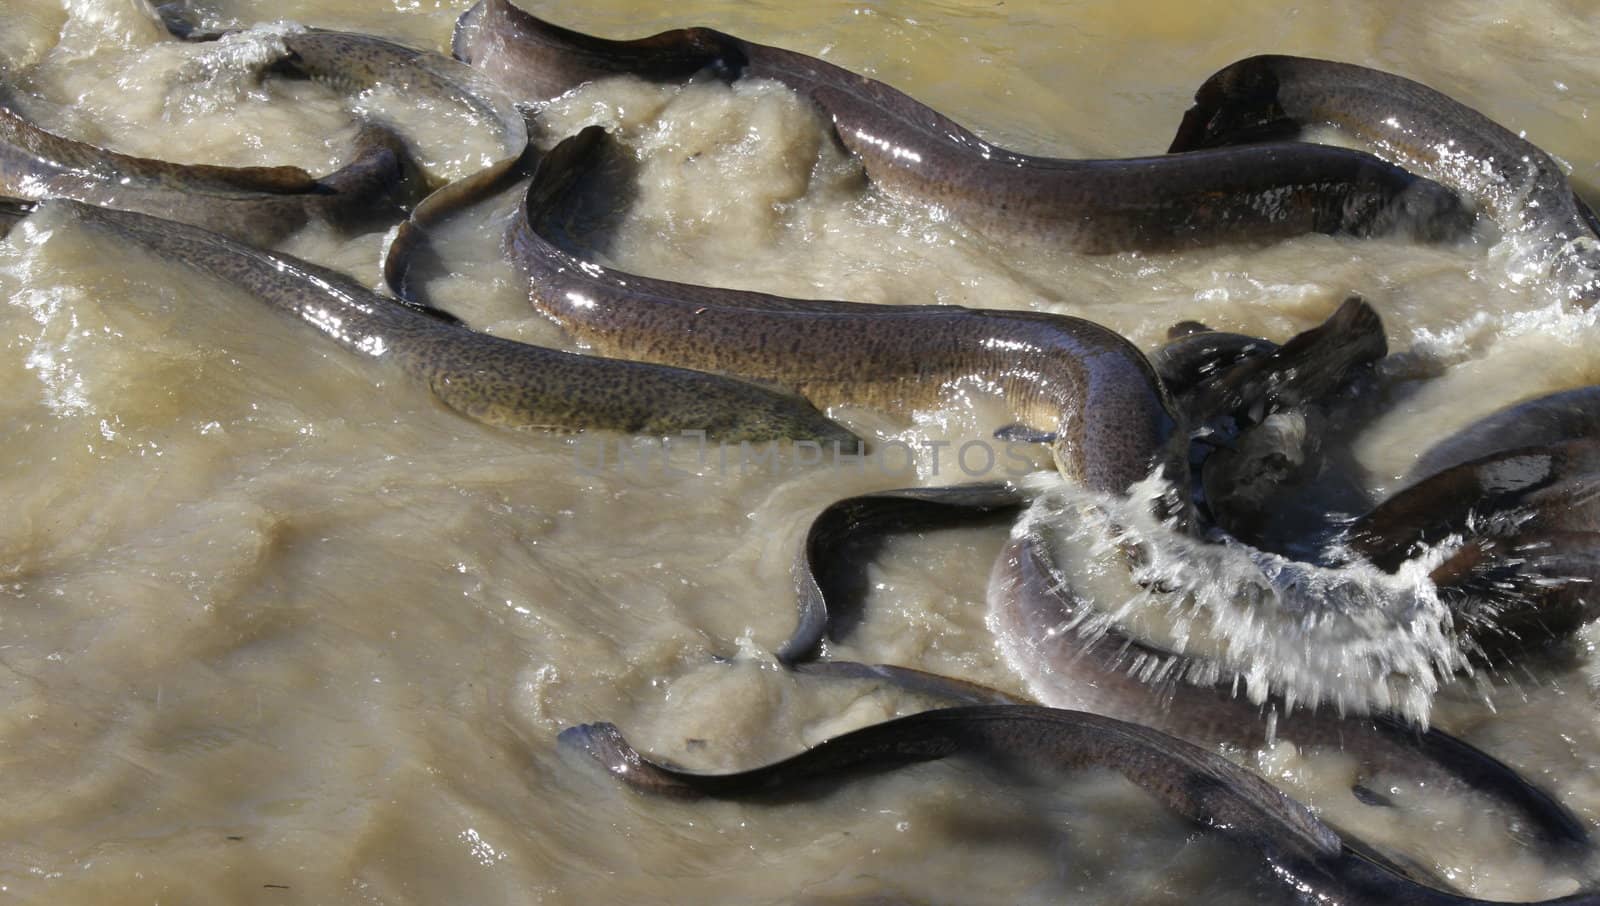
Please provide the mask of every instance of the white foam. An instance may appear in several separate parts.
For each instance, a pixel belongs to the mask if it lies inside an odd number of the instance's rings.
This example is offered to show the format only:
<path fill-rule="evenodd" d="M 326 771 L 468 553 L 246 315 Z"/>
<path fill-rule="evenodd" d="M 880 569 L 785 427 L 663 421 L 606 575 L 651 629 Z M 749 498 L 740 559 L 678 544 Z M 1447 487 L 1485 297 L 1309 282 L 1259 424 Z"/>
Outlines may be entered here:
<path fill-rule="evenodd" d="M 181 53 L 169 77 L 166 92 L 169 116 L 174 112 L 187 119 L 234 112 L 249 98 L 266 100 L 260 84 L 272 65 L 288 56 L 284 36 L 305 31 L 304 27 L 288 23 L 276 23 L 230 33 L 215 41 L 197 44 L 157 45 L 145 56 L 171 57 L 177 51 Z"/>
<path fill-rule="evenodd" d="M 1359 560 L 1337 568 L 1290 560 L 1222 537 L 1196 539 L 1151 516 L 1149 502 L 1165 488 L 1157 478 L 1146 482 L 1125 499 L 1113 499 L 1066 486 L 1052 477 L 1030 479 L 1041 493 L 1014 530 L 1040 538 L 1063 585 L 1079 588 L 1073 571 L 1126 569 L 1130 580 L 1122 596 L 1093 601 L 1097 611 L 1075 617 L 1072 629 L 1088 642 L 1113 626 L 1133 637 L 1199 660 L 1204 669 L 1184 677 L 1191 682 L 1229 682 L 1255 704 L 1276 695 L 1287 707 L 1331 707 L 1342 713 L 1393 712 L 1424 725 L 1440 684 L 1468 665 L 1449 610 L 1440 600 L 1428 574 L 1453 548 L 1449 543 L 1410 561 L 1392 575 Z"/>

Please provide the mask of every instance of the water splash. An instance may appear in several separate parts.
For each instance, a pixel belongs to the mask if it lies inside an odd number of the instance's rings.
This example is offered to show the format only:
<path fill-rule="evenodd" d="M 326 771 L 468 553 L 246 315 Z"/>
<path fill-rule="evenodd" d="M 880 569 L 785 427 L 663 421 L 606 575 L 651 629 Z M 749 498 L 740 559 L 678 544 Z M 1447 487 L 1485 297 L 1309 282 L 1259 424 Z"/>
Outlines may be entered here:
<path fill-rule="evenodd" d="M 1065 588 L 1095 587 L 1087 606 L 1051 633 L 1072 631 L 1088 646 L 1112 629 L 1182 657 L 1144 660 L 1132 667 L 1146 680 L 1175 679 L 1205 685 L 1231 682 L 1235 691 L 1258 705 L 1275 696 L 1287 708 L 1331 707 L 1342 713 L 1390 712 L 1425 725 L 1438 686 L 1469 664 L 1447 607 L 1428 574 L 1460 544 L 1453 539 L 1409 561 L 1392 575 L 1354 558 L 1340 566 L 1322 566 L 1261 551 L 1215 533 L 1206 539 L 1189 536 L 1150 515 L 1150 502 L 1168 489 L 1159 479 L 1149 479 L 1123 500 L 1091 494 L 1047 476 L 1029 480 L 1040 494 L 1013 531 L 1017 537 L 1032 536 L 1051 561 L 1051 571 Z M 1125 573 L 1119 583 L 1105 583 L 1107 573 Z"/>
<path fill-rule="evenodd" d="M 169 75 L 165 93 L 168 119 L 182 121 L 236 111 L 248 101 L 265 102 L 269 97 L 261 83 L 272 65 L 288 56 L 284 36 L 305 31 L 303 27 L 289 23 L 274 23 L 228 34 L 213 42 L 177 46 L 181 51 L 180 61 Z M 172 44 L 152 46 L 145 54 L 146 58 L 168 57 L 174 53 Z"/>

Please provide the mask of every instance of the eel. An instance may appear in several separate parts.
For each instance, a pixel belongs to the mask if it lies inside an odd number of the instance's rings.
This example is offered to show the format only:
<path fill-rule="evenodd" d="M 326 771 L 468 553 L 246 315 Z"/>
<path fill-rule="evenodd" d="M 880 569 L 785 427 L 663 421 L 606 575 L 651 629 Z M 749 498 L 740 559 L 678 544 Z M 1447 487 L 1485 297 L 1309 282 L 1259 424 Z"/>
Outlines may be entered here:
<path fill-rule="evenodd" d="M 964 382 L 1000 391 L 1016 422 L 999 435 L 1008 440 L 1046 442 L 1061 474 L 1092 489 L 1121 493 L 1156 470 L 1180 468 L 1187 447 L 1159 379 L 1142 353 L 1120 334 L 1083 319 L 1023 311 L 991 311 L 941 305 L 888 305 L 784 298 L 765 294 L 683 284 L 617 272 L 580 259 L 559 248 L 540 229 L 552 210 L 559 208 L 569 187 L 595 163 L 606 133 L 591 126 L 553 148 L 541 160 L 509 232 L 510 254 L 528 279 L 532 305 L 603 354 L 737 375 L 792 387 L 819 406 L 857 404 L 892 411 L 937 404 L 953 385 Z"/>
<path fill-rule="evenodd" d="M 36 207 L 36 203 L 20 199 L 0 197 L 0 239 L 9 236 L 13 229 L 33 213 Z"/>
<path fill-rule="evenodd" d="M 1472 528 L 1493 530 L 1492 519 L 1502 516 L 1507 532 L 1536 528 L 1571 531 L 1600 531 L 1600 507 L 1596 507 L 1595 479 L 1600 476 L 1600 437 L 1579 437 L 1536 446 L 1519 446 L 1497 451 L 1450 467 L 1401 489 L 1355 522 L 1347 532 L 1353 549 L 1384 569 L 1392 570 L 1425 547 Z"/>
<path fill-rule="evenodd" d="M 498 148 L 493 159 L 472 174 L 438 186 L 420 201 L 400 225 L 384 254 L 384 281 L 400 299 L 418 300 L 421 294 L 409 279 L 409 268 L 419 255 L 429 253 L 428 231 L 449 216 L 498 192 L 521 175 L 523 160 L 530 146 L 527 122 L 511 100 L 482 74 L 450 57 L 418 50 L 366 34 L 311 29 L 282 36 L 289 55 L 275 63 L 273 70 L 319 81 L 347 94 L 358 94 L 381 86 L 408 96 L 426 98 L 435 109 L 462 109 L 495 127 Z"/>
<path fill-rule="evenodd" d="M 724 440 L 773 440 L 782 438 L 854 445 L 857 439 L 795 394 L 731 379 L 677 368 L 579 355 L 520 343 L 472 331 L 459 322 L 419 311 L 378 295 L 341 273 L 289 256 L 246 246 L 215 232 L 140 214 L 90 206 L 64 198 L 39 202 L 37 208 L 111 241 L 137 247 L 196 273 L 239 288 L 356 354 L 392 363 L 430 389 L 443 405 L 478 421 L 511 428 L 604 429 L 661 436 L 696 430 Z"/>
<path fill-rule="evenodd" d="M 849 626 L 850 616 L 831 611 L 822 588 L 837 581 L 834 564 L 841 562 L 844 549 L 876 526 L 904 524 L 914 519 L 918 525 L 967 523 L 984 517 L 1013 517 L 1029 499 L 1028 493 L 1005 481 L 943 487 L 888 490 L 840 500 L 825 508 L 811 524 L 794 569 L 800 616 L 797 628 L 775 654 L 780 662 L 791 666 L 815 654 L 824 639 Z M 1184 349 L 1181 365 L 1171 356 L 1156 356 L 1157 369 L 1178 367 L 1198 374 L 1184 389 L 1198 388 L 1209 380 L 1227 378 L 1227 368 L 1213 368 L 1219 361 L 1230 366 L 1250 357 L 1249 378 L 1228 379 L 1229 392 L 1212 394 L 1241 410 L 1254 410 L 1263 422 L 1281 407 L 1302 407 L 1340 385 L 1349 370 L 1369 362 L 1385 345 L 1380 321 L 1364 302 L 1348 299 L 1324 324 L 1296 336 L 1281 347 L 1265 340 L 1232 335 L 1219 344 L 1229 351 L 1218 357 L 1211 346 Z M 1260 466 L 1268 457 L 1236 456 L 1225 474 L 1206 474 L 1216 451 L 1204 460 L 1201 471 L 1208 479 L 1201 486 L 1212 493 L 1228 493 L 1243 480 L 1247 460 Z M 1234 445 L 1248 453 L 1262 429 L 1246 427 Z M 1205 511 L 1227 511 L 1228 504 L 1203 500 Z M 1249 351 L 1233 358 L 1236 349 Z M 1213 412 L 1222 414 L 1220 401 Z"/>
<path fill-rule="evenodd" d="M 1050 703 L 1108 715 L 1160 730 L 1208 749 L 1254 750 L 1269 738 L 1286 739 L 1302 749 L 1344 751 L 1356 759 L 1363 770 L 1352 791 L 1360 798 L 1363 778 L 1384 773 L 1408 777 L 1426 788 L 1457 796 L 1473 792 L 1488 798 L 1561 855 L 1593 849 L 1585 824 L 1553 798 L 1493 757 L 1435 728 L 1420 731 L 1390 716 L 1343 717 L 1324 710 L 1290 710 L 1279 700 L 1260 707 L 1238 696 L 1231 687 L 1194 685 L 1188 678 L 1207 673 L 1197 659 L 1181 656 L 1132 638 L 1113 627 L 1094 639 L 1084 638 L 1076 631 L 1087 605 L 1053 565 L 1038 535 L 1012 537 L 996 564 L 989 588 L 990 621 L 1009 663 L 1026 673 L 1030 685 L 1047 679 L 1052 688 L 1069 691 L 1072 700 Z M 1164 678 L 1157 684 L 1147 680 L 1151 673 Z"/>
<path fill-rule="evenodd" d="M 1341 442 L 1367 393 L 1349 391 L 1369 389 L 1375 365 L 1387 354 L 1386 332 L 1377 312 L 1353 295 L 1319 326 L 1293 336 L 1281 346 L 1228 334 L 1209 343 L 1207 333 L 1195 333 L 1171 342 L 1163 349 L 1167 372 L 1182 367 L 1176 405 L 1189 419 L 1197 441 L 1199 499 L 1212 523 L 1237 540 L 1275 552 L 1311 556 L 1327 534 L 1327 511 L 1353 505 L 1355 511 L 1365 508 L 1365 496 L 1353 487 L 1346 470 L 1324 468 L 1329 460 L 1350 460 Z"/>
<path fill-rule="evenodd" d="M 1389 572 L 1428 548 L 1459 538 L 1459 547 L 1433 570 L 1433 576 L 1487 656 L 1493 658 L 1561 638 L 1600 615 L 1600 597 L 1592 592 L 1600 577 L 1600 387 L 1581 387 L 1533 398 L 1492 413 L 1428 447 L 1407 474 L 1409 483 L 1347 527 L 1343 537 L 1348 548 Z"/>
<path fill-rule="evenodd" d="M 358 132 L 349 164 L 319 179 L 296 167 L 223 167 L 199 164 L 179 164 L 122 154 L 46 132 L 17 113 L 11 98 L 0 92 L 0 193 L 33 200 L 57 197 L 138 212 L 202 227 L 254 245 L 273 245 L 308 224 L 318 221 L 345 233 L 385 226 L 405 216 L 403 210 L 413 199 L 412 163 L 403 142 L 392 130 L 376 124 L 364 125 Z"/>
<path fill-rule="evenodd" d="M 1350 550 L 1389 572 L 1427 549 L 1456 538 L 1460 543 L 1430 573 L 1442 596 L 1483 655 L 1495 660 L 1531 646 L 1562 639 L 1600 615 L 1600 596 L 1593 591 L 1600 574 L 1600 438 L 1580 436 L 1573 439 L 1497 451 L 1445 469 L 1396 492 L 1346 528 L 1346 544 Z M 1524 435 L 1516 429 L 1528 416 L 1566 411 L 1560 407 L 1545 407 L 1549 397 L 1513 409 L 1520 417 L 1485 419 L 1508 433 L 1497 436 L 1501 443 L 1544 439 L 1535 424 Z M 1462 433 L 1479 440 L 1495 438 L 1473 426 Z"/>
<path fill-rule="evenodd" d="M 1565 390 L 1513 404 L 1476 421 L 1435 443 L 1422 453 L 1408 472 L 1411 481 L 1426 478 L 1468 461 L 1517 447 L 1541 446 L 1584 438 L 1600 438 L 1600 385 Z"/>
<path fill-rule="evenodd" d="M 1485 902 L 1418 883 L 1370 856 L 1268 782 L 1215 754 L 1155 730 L 1094 714 L 1022 705 L 989 705 L 937 709 L 890 720 L 836 736 L 790 758 L 745 771 L 713 774 L 684 770 L 638 753 L 611 723 L 575 725 L 560 733 L 559 743 L 594 760 L 608 773 L 638 791 L 682 798 L 745 799 L 774 802 L 817 795 L 826 784 L 904 766 L 962 755 L 1033 775 L 1049 771 L 1107 769 L 1121 774 L 1181 817 L 1223 835 L 1264 859 L 1270 871 L 1297 894 L 1319 902 L 1358 904 L 1412 903 L 1463 906 Z M 1581 894 L 1549 902 L 1588 906 L 1600 902 L 1600 895 Z"/>
<path fill-rule="evenodd" d="M 1600 298 L 1600 218 L 1576 195 L 1562 166 L 1542 149 L 1475 110 L 1441 92 L 1404 77 L 1348 63 L 1279 55 L 1262 55 L 1238 61 L 1213 74 L 1196 92 L 1194 106 L 1186 113 L 1169 149 L 1182 154 L 1296 136 L 1312 127 L 1331 126 L 1363 140 L 1379 156 L 1451 188 L 1490 215 L 1505 234 L 1526 236 L 1540 245 L 1548 272 L 1566 284 L 1572 299 L 1592 304 Z"/>
<path fill-rule="evenodd" d="M 1207 425 L 1222 417 L 1257 425 L 1274 412 L 1303 408 L 1312 402 L 1331 398 L 1358 370 L 1376 363 L 1387 354 L 1387 339 L 1380 316 L 1361 297 L 1350 296 L 1319 326 L 1296 335 L 1278 347 L 1245 343 L 1225 366 L 1218 360 L 1204 376 L 1187 385 L 1182 404 L 1191 425 Z M 1198 334 L 1184 345 L 1201 341 L 1206 335 Z M 1175 364 L 1169 355 L 1166 366 L 1170 371 Z M 1229 353 L 1219 350 L 1215 356 L 1225 356 Z"/>
<path fill-rule="evenodd" d="M 1255 750 L 1269 736 L 1268 711 L 1236 696 L 1230 689 L 1189 684 L 1181 678 L 1199 673 L 1198 664 L 1124 635 L 1114 627 L 1091 642 L 1056 627 L 1069 625 L 1080 609 L 1071 588 L 1062 583 L 1035 535 L 1014 536 L 995 564 L 989 587 L 990 623 L 1013 665 L 1030 663 L 1052 676 L 1052 686 L 1070 686 L 1078 696 L 1069 706 L 1148 726 L 1209 749 Z M 794 567 L 802 614 L 796 629 L 779 653 L 779 661 L 800 672 L 881 680 L 917 692 L 970 704 L 1020 701 L 996 690 L 900 667 L 818 659 L 822 635 L 842 639 L 867 592 L 852 571 L 867 558 L 858 551 L 861 541 L 1019 511 L 1029 496 L 1015 486 L 995 482 L 940 488 L 912 488 L 877 492 L 836 502 L 813 521 Z M 1387 716 L 1338 718 L 1328 711 L 1299 711 L 1276 719 L 1271 732 L 1302 747 L 1346 750 L 1359 761 L 1366 776 L 1383 773 L 1409 777 L 1452 795 L 1475 793 L 1490 799 L 1559 855 L 1589 850 L 1593 846 L 1584 823 L 1553 798 L 1486 753 L 1435 728 L 1420 731 Z M 1142 670 L 1165 664 L 1161 685 L 1146 682 Z M 1358 783 L 1353 794 L 1371 796 Z"/>
<path fill-rule="evenodd" d="M 862 558 L 848 556 L 850 549 L 868 538 L 909 526 L 931 528 L 942 525 L 969 524 L 984 517 L 1013 518 L 1026 504 L 1030 495 L 1009 482 L 986 482 L 940 487 L 887 490 L 847 498 L 832 503 L 813 519 L 792 570 L 799 611 L 797 627 L 775 653 L 779 663 L 791 668 L 817 657 L 825 638 L 841 639 L 856 622 L 850 603 L 861 598 L 862 594 L 842 594 L 840 585 L 862 585 L 843 574 L 853 561 Z"/>
<path fill-rule="evenodd" d="M 492 195 L 520 175 L 529 146 L 528 122 L 512 101 L 484 75 L 451 57 L 420 50 L 367 34 L 315 29 L 279 33 L 286 53 L 268 64 L 274 73 L 316 81 L 344 94 L 357 95 L 382 87 L 415 98 L 425 98 L 435 111 L 462 110 L 494 127 L 499 148 L 492 160 L 469 175 L 434 187 L 400 224 L 384 255 L 384 281 L 402 301 L 420 303 L 421 289 L 411 285 L 409 270 L 417 259 L 429 253 L 428 230 L 454 213 Z M 218 41 L 236 30 L 201 29 L 186 10 L 167 3 L 156 10 L 170 34 L 187 42 Z"/>
<path fill-rule="evenodd" d="M 1087 254 L 1169 250 L 1244 241 L 1270 240 L 1311 232 L 1364 236 L 1400 234 L 1422 241 L 1451 241 L 1470 233 L 1473 217 L 1454 192 L 1363 152 L 1292 142 L 1113 160 L 1072 160 L 1032 156 L 999 148 L 894 88 L 809 56 L 745 40 L 706 28 L 679 29 L 632 41 L 610 41 L 548 24 L 503 0 L 481 0 L 459 19 L 452 45 L 456 56 L 482 70 L 521 102 L 538 105 L 596 78 L 619 74 L 674 82 L 704 70 L 723 78 L 774 79 L 813 101 L 832 123 L 837 139 L 859 159 L 869 179 L 884 189 L 942 209 L 979 230 L 1037 237 Z"/>

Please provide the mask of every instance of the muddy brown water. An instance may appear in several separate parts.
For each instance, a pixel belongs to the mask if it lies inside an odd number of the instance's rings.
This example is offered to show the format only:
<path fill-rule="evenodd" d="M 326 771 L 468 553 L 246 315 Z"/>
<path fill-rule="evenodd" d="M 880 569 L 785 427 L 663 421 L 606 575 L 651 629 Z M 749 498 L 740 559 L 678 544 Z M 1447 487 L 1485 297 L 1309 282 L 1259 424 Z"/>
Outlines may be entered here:
<path fill-rule="evenodd" d="M 1047 792 L 1008 791 L 984 772 L 937 764 L 854 785 L 816 802 L 780 806 L 662 802 L 629 794 L 554 743 L 563 726 L 615 720 L 644 748 L 702 768 L 748 765 L 927 702 L 872 686 L 790 678 L 770 658 L 795 619 L 788 565 L 810 517 L 830 500 L 883 487 L 965 479 L 948 459 L 915 472 L 822 468 L 782 458 L 752 469 L 646 444 L 621 468 L 614 437 L 503 433 L 453 416 L 398 373 L 375 370 L 234 291 L 40 217 L 0 244 L 0 370 L 4 370 L 0 542 L 0 894 L 26 903 L 514 903 L 1173 902 L 1255 902 L 1280 896 L 1242 854 L 1170 817 L 1122 782 L 1085 774 Z M 1092 317 L 1149 346 L 1184 318 L 1279 339 L 1319 322 L 1351 290 L 1368 296 L 1385 316 L 1391 346 L 1428 375 L 1360 444 L 1372 490 L 1389 489 L 1430 440 L 1509 401 L 1600 380 L 1595 317 L 1560 311 L 1488 241 L 1450 250 L 1310 237 L 1266 247 L 1086 258 L 980 235 L 866 188 L 807 105 L 776 85 L 657 87 L 623 81 L 580 90 L 545 114 L 550 136 L 596 121 L 617 131 L 637 159 L 620 208 L 589 240 L 611 265 L 655 276 L 802 296 L 1034 309 Z M 619 37 L 696 23 L 815 54 L 887 81 L 1004 145 L 1058 156 L 1113 156 L 1162 151 L 1195 86 L 1227 61 L 1265 51 L 1331 56 L 1401 72 L 1466 100 L 1562 157 L 1588 192 L 1600 183 L 1600 22 L 1586 2 L 1281 5 L 1258 3 L 623 3 L 528 6 L 573 28 Z M 253 77 L 250 44 L 193 48 L 169 42 L 131 0 L 3 0 L 0 57 L 33 118 L 71 136 L 165 159 L 332 169 L 365 109 L 402 122 L 436 176 L 464 176 L 493 152 L 492 142 L 416 99 L 376 96 L 357 105 L 321 85 Z M 903 540 L 872 567 L 871 615 L 836 655 L 903 664 L 1020 690 L 983 625 L 985 579 L 1004 532 L 976 527 Z M 1487 683 L 1460 682 L 1439 696 L 1434 720 L 1523 769 L 1591 823 L 1600 821 L 1598 682 L 1590 637 Z M 1573 891 L 1583 874 L 1506 843 L 1494 819 L 1396 783 L 1389 793 L 1418 806 L 1408 824 L 1352 799 L 1341 767 L 1279 747 L 1243 757 L 1366 839 L 1401 842 L 1460 889 L 1490 898 L 1541 898 Z M 534 342 L 571 345 L 530 310 L 498 245 L 509 196 L 470 212 L 443 232 L 430 295 L 480 328 Z M 422 0 L 257 3 L 223 0 L 205 11 L 243 23 L 282 17 L 444 49 L 463 3 Z M 835 413 L 863 433 L 909 444 L 980 437 L 999 412 L 976 387 L 909 419 L 859 410 Z M 376 284 L 383 238 L 310 232 L 285 248 Z"/>

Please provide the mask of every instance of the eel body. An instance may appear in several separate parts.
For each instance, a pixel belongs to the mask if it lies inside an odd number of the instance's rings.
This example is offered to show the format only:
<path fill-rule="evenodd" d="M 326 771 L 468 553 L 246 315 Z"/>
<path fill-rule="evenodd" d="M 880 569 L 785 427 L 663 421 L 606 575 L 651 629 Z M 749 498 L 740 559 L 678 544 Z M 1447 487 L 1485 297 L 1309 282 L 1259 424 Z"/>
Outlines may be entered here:
<path fill-rule="evenodd" d="M 356 354 L 393 363 L 428 387 L 444 405 L 479 421 L 512 428 L 559 429 L 606 429 L 659 436 L 699 430 L 716 439 L 761 441 L 786 438 L 855 447 L 856 439 L 795 394 L 728 378 L 664 366 L 586 356 L 524 344 L 475 332 L 454 320 L 429 314 L 376 294 L 342 274 L 284 254 L 256 249 L 207 230 L 143 215 L 57 199 L 38 203 L 92 232 L 144 250 L 174 264 L 238 288 Z"/>
<path fill-rule="evenodd" d="M 1294 142 L 1122 159 L 1078 160 L 1031 156 L 996 146 L 898 90 L 816 58 L 704 28 L 678 29 L 627 42 L 588 36 L 539 19 L 504 0 L 481 0 L 459 19 L 453 45 L 456 56 L 485 72 L 518 101 L 538 106 L 586 82 L 621 73 L 658 81 L 681 81 L 702 70 L 726 78 L 775 79 L 815 103 L 873 182 L 889 191 L 941 209 L 986 232 L 1028 237 L 1093 255 L 1133 250 L 1156 251 L 1281 238 L 1311 232 L 1361 236 L 1399 234 L 1425 241 L 1455 240 L 1469 233 L 1473 217 L 1452 191 L 1363 152 Z"/>

